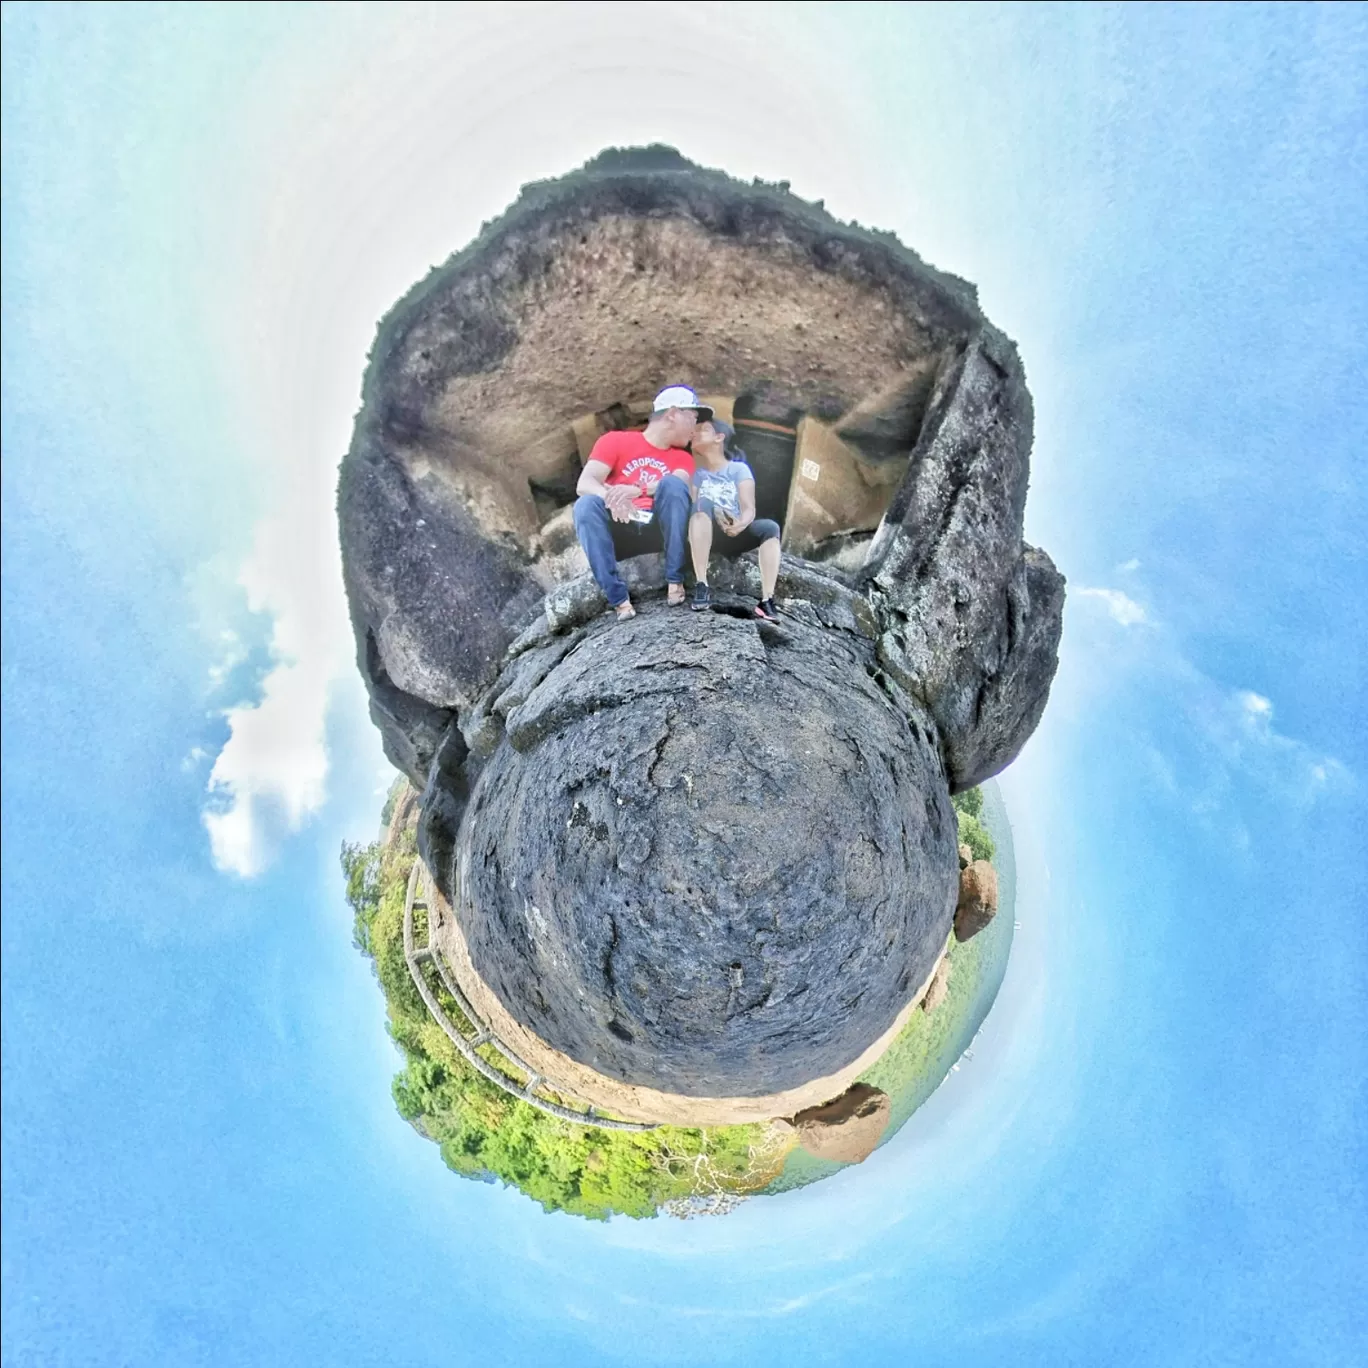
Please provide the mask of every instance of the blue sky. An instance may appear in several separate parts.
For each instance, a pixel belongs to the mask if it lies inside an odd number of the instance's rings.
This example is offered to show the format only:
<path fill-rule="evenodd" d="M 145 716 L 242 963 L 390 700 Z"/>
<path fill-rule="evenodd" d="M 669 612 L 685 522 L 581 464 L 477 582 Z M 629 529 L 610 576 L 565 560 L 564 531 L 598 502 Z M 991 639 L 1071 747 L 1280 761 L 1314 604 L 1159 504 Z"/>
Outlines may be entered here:
<path fill-rule="evenodd" d="M 3 1355 L 6 1365 L 814 1363 L 1351 1364 L 1368 1356 L 1358 1293 L 1368 1259 L 1363 668 L 1368 236 L 1368 9 L 1359 6 L 565 7 L 3 6 Z M 606 145 L 659 140 L 742 177 L 782 178 L 842 216 L 894 230 L 933 263 L 977 282 L 986 312 L 1019 341 L 1038 410 L 1028 530 L 1071 580 L 1061 667 L 1045 723 L 1002 783 L 1016 831 L 1021 929 L 983 1048 L 887 1147 L 827 1183 L 710 1221 L 589 1224 L 545 1214 L 514 1192 L 458 1180 L 393 1111 L 379 992 L 350 944 L 336 849 L 373 828 L 386 775 L 350 657 L 332 521 L 332 495 L 376 318 L 534 177 L 562 173 Z"/>

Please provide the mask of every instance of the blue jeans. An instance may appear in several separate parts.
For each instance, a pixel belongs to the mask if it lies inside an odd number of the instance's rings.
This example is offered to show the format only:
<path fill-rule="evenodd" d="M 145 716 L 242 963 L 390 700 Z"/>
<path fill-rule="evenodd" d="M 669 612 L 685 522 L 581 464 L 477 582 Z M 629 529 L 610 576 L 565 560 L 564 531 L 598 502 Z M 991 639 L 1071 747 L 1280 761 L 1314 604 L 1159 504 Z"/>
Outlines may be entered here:
<path fill-rule="evenodd" d="M 579 497 L 574 506 L 573 520 L 579 541 L 586 554 L 595 579 L 612 606 L 618 606 L 629 598 L 628 587 L 616 569 L 619 555 L 626 558 L 663 548 L 667 583 L 682 584 L 688 519 L 692 507 L 689 486 L 679 477 L 671 475 L 661 480 L 654 493 L 652 520 L 649 524 L 614 522 L 601 496 L 585 494 Z"/>

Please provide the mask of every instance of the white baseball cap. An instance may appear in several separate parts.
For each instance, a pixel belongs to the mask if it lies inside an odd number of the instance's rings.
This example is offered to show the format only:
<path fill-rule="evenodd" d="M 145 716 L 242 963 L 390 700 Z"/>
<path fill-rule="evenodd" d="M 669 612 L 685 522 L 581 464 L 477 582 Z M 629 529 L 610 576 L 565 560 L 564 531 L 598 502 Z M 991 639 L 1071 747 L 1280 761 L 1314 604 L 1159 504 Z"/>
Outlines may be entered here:
<path fill-rule="evenodd" d="M 684 408 L 696 410 L 700 421 L 709 421 L 715 416 L 712 408 L 700 402 L 698 396 L 692 388 L 682 385 L 674 385 L 667 387 L 658 393 L 653 403 L 653 412 L 659 413 L 674 408 Z"/>

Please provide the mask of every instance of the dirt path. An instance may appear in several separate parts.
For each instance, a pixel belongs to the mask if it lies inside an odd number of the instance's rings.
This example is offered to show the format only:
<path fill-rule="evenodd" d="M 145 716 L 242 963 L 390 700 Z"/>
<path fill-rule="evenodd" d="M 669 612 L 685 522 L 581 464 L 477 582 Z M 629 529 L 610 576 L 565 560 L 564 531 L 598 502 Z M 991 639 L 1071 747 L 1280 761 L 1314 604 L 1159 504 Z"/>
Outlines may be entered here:
<path fill-rule="evenodd" d="M 887 1030 L 846 1067 L 794 1089 L 751 1097 L 693 1097 L 620 1082 L 568 1057 L 515 1020 L 473 967 L 465 941 L 451 907 L 424 869 L 421 877 L 435 939 L 459 987 L 494 1035 L 511 1047 L 534 1071 L 557 1088 L 608 1114 L 631 1120 L 686 1126 L 712 1126 L 770 1121 L 836 1098 L 883 1054 L 909 1019 L 934 975 L 934 967 Z"/>

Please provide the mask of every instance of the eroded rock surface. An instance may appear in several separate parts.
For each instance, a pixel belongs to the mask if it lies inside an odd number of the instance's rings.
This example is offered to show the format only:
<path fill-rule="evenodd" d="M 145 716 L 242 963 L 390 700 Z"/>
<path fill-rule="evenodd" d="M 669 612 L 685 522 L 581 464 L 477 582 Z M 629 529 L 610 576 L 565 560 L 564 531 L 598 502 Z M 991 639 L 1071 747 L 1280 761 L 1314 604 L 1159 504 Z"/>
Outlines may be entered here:
<path fill-rule="evenodd" d="M 890 1114 L 890 1099 L 883 1091 L 865 1083 L 856 1083 L 838 1098 L 822 1106 L 808 1109 L 791 1118 L 802 1147 L 816 1157 L 847 1163 L 860 1163 L 873 1152 L 887 1127 Z"/>
<path fill-rule="evenodd" d="M 765 1093 L 840 1068 L 878 1037 L 930 971 L 955 915 L 958 858 L 948 795 L 1008 765 L 1040 719 L 1055 666 L 1064 584 L 1046 555 L 1021 541 L 1033 415 L 1016 348 L 979 313 L 972 286 L 929 268 L 891 236 L 840 223 L 779 187 L 739 183 L 660 148 L 606 154 L 576 174 L 527 188 L 508 212 L 404 298 L 381 324 L 338 494 L 343 560 L 361 668 L 388 755 L 422 793 L 419 846 L 459 916 L 473 968 L 520 1024 L 606 1076 L 687 1094 Z M 652 394 L 666 381 L 687 381 L 771 448 L 766 488 L 785 530 L 780 629 L 658 607 L 659 556 L 624 566 L 642 615 L 623 627 L 610 620 L 569 531 L 568 503 L 595 435 L 639 421 Z M 712 585 L 740 609 L 758 587 L 753 559 L 714 567 Z"/>
<path fill-rule="evenodd" d="M 952 965 L 948 955 L 943 955 L 938 964 L 921 1002 L 922 1010 L 929 1013 L 936 1010 L 945 1000 L 948 994 Z"/>
<path fill-rule="evenodd" d="M 991 863 L 985 860 L 976 860 L 962 870 L 959 877 L 959 890 L 953 926 L 956 939 L 961 942 L 967 941 L 988 925 L 997 913 L 999 897 L 997 875 Z"/>
<path fill-rule="evenodd" d="M 955 823 L 930 723 L 915 728 L 865 671 L 874 651 L 797 622 L 774 628 L 651 604 L 627 626 L 605 620 L 586 632 L 506 716 L 506 734 L 480 775 L 463 822 L 451 876 L 460 888 L 455 906 L 475 968 L 503 1001 L 522 1003 L 522 1019 L 544 1039 L 611 1076 L 695 1095 L 758 1093 L 791 1087 L 844 1066 L 893 1021 L 940 951 L 955 892 Z"/>

